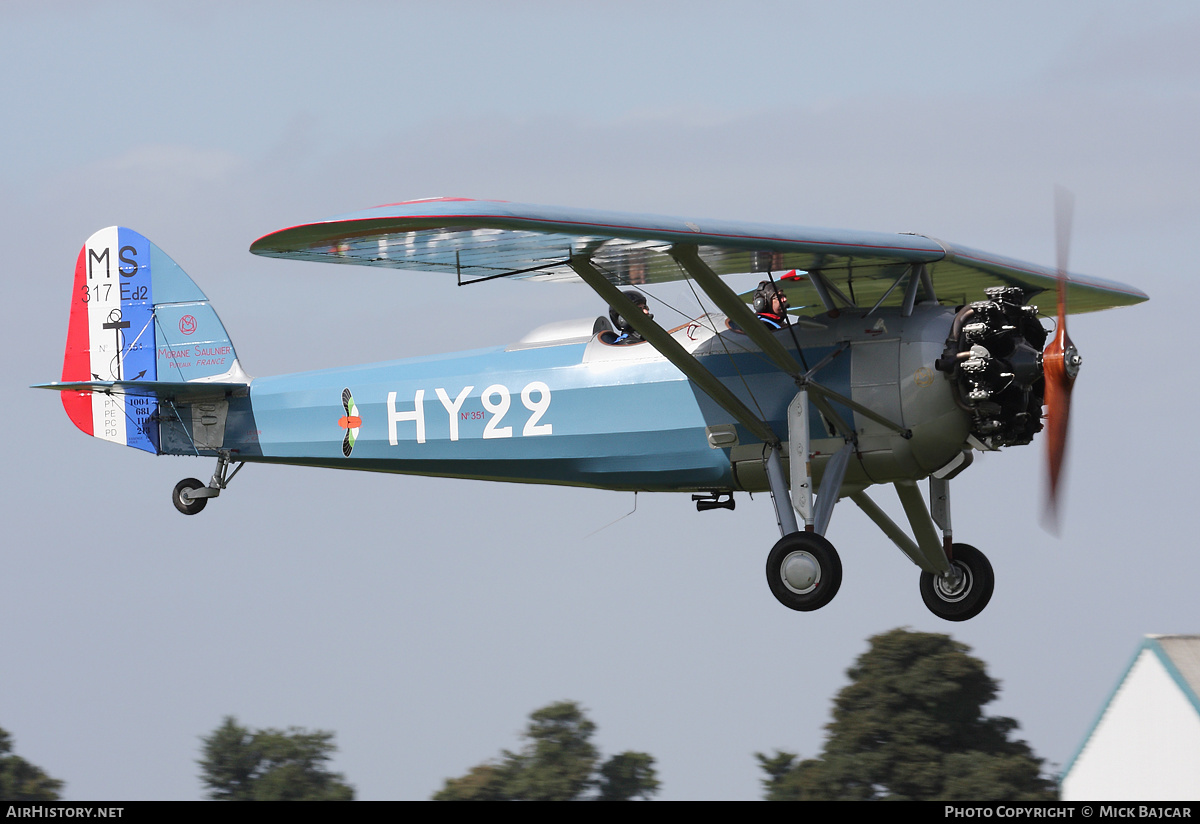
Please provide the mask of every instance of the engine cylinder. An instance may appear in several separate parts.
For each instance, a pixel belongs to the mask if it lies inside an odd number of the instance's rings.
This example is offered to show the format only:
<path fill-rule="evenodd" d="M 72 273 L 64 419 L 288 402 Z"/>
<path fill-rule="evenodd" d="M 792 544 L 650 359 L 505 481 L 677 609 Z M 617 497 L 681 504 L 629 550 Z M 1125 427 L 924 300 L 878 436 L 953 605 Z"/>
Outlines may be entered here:
<path fill-rule="evenodd" d="M 1029 443 L 1042 428 L 1041 415 L 1044 393 L 1044 379 L 1041 353 L 1047 333 L 1038 320 L 1036 307 L 1025 305 L 1023 290 L 1013 287 L 993 287 L 984 291 L 988 299 L 965 306 L 957 313 L 942 357 L 936 366 L 951 378 L 958 404 L 971 414 L 971 434 L 984 446 L 991 449 Z"/>

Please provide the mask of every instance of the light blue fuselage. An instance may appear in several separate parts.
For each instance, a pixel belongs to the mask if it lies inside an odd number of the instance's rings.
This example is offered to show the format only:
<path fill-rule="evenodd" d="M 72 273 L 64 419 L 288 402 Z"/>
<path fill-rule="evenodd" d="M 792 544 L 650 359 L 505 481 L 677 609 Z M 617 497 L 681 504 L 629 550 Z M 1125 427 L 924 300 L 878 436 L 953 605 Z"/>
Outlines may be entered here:
<path fill-rule="evenodd" d="M 647 343 L 613 347 L 596 336 L 575 335 L 562 340 L 525 340 L 509 346 L 252 380 L 248 398 L 230 398 L 222 445 L 234 459 L 400 473 L 656 491 L 761 489 L 761 443 Z M 869 329 L 859 319 L 832 322 L 826 331 L 801 330 L 804 357 L 814 365 L 841 346 L 842 353 L 819 371 L 822 386 L 862 401 L 914 429 L 911 441 L 879 429 L 841 405 L 833 405 L 862 434 L 862 449 L 846 480 L 860 486 L 895 476 L 925 475 L 961 450 L 966 428 L 945 387 L 918 386 L 906 373 L 934 361 L 950 321 L 945 309 L 912 318 L 887 317 L 892 333 Z M 788 408 L 797 386 L 738 331 L 693 323 L 673 331 L 695 357 L 786 440 Z M 812 414 L 810 430 L 818 476 L 826 454 L 840 447 L 820 414 Z M 214 450 L 197 450 L 182 424 L 163 420 L 163 452 L 213 454 Z M 714 427 L 737 433 L 734 440 L 711 437 Z M 780 331 L 779 340 L 795 352 L 789 331 Z M 935 422 L 922 432 L 918 416 Z M 347 389 L 354 409 L 342 403 Z"/>
<path fill-rule="evenodd" d="M 680 372 L 663 359 L 612 366 L 582 363 L 585 345 L 580 343 L 510 352 L 498 348 L 255 380 L 250 391 L 264 459 L 381 471 L 545 483 L 665 490 L 730 486 L 730 461 L 722 450 L 709 448 L 703 432 L 706 424 L 692 387 Z M 350 388 L 363 423 L 349 457 L 343 456 L 343 430 L 340 426 L 342 388 Z M 526 392 L 531 405 L 546 407 L 540 416 L 523 401 L 523 389 L 540 382 L 548 391 Z M 483 394 L 494 386 L 488 397 L 490 409 L 484 406 Z"/>

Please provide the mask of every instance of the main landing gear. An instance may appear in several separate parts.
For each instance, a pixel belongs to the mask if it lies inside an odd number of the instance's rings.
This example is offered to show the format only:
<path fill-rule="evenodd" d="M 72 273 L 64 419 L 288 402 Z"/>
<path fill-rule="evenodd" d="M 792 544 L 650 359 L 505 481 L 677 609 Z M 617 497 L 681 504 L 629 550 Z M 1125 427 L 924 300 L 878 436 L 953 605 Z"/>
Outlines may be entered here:
<path fill-rule="evenodd" d="M 782 537 L 774 546 L 767 559 L 766 572 L 769 587 L 774 595 L 784 606 L 797 611 L 812 611 L 827 605 L 838 592 L 842 578 L 842 566 L 837 551 L 823 536 L 832 507 L 812 506 L 811 480 L 808 461 L 792 458 L 792 495 L 796 496 L 796 506 L 794 510 L 782 469 L 779 445 L 769 446 L 764 461 L 766 473 Z M 836 491 L 841 483 L 850 454 L 849 445 L 829 461 L 819 502 L 825 504 L 827 484 Z M 804 532 L 799 529 L 796 518 L 796 510 L 805 517 L 806 524 Z M 797 399 L 807 406 L 806 393 L 802 391 Z M 808 439 L 802 438 L 801 450 L 808 451 Z"/>
<path fill-rule="evenodd" d="M 227 472 L 231 461 L 230 452 L 223 450 L 218 453 L 217 466 L 208 485 L 194 478 L 188 478 L 180 481 L 173 489 L 172 500 L 177 510 L 186 515 L 195 515 L 204 509 L 209 498 L 216 498 L 243 466 L 245 462 L 239 462 L 233 472 Z"/>
<path fill-rule="evenodd" d="M 768 556 L 766 568 L 768 583 L 773 594 L 785 606 L 796 611 L 813 611 L 828 604 L 837 593 L 841 583 L 842 571 L 840 559 L 832 544 L 822 536 L 808 532 L 795 532 L 783 536 L 775 545 Z"/>
<path fill-rule="evenodd" d="M 894 484 L 916 540 L 911 539 L 861 491 L 851 494 L 851 498 L 921 570 L 920 589 L 924 603 L 938 617 L 951 621 L 965 621 L 979 614 L 988 604 L 995 588 L 993 570 L 986 556 L 973 546 L 953 542 L 950 515 L 950 479 L 968 465 L 970 461 L 960 461 L 929 477 L 930 506 L 927 512 L 915 481 L 901 481 Z M 940 541 L 935 527 L 941 530 Z"/>
<path fill-rule="evenodd" d="M 967 544 L 952 544 L 952 573 L 937 574 L 922 571 L 920 578 L 920 591 L 925 604 L 935 615 L 949 621 L 965 621 L 977 615 L 985 608 L 993 593 L 994 579 L 992 567 L 982 552 Z"/>
<path fill-rule="evenodd" d="M 834 598 L 841 584 L 842 568 L 838 553 L 824 536 L 855 448 L 851 439 L 827 461 L 819 490 L 814 494 L 811 475 L 807 392 L 802 388 L 788 409 L 791 490 L 782 470 L 781 445 L 768 445 L 764 465 L 781 535 L 767 558 L 766 573 L 771 592 L 784 606 L 797 611 L 813 611 L 826 605 Z M 970 545 L 953 543 L 950 515 L 949 481 L 970 464 L 970 453 L 965 452 L 929 478 L 930 502 L 928 510 L 915 481 L 897 481 L 894 485 L 916 540 L 909 536 L 861 490 L 848 495 L 921 570 L 920 589 L 924 604 L 938 617 L 951 621 L 965 621 L 977 615 L 988 605 L 994 589 L 993 569 L 984 554 Z M 802 531 L 797 523 L 797 513 L 805 520 Z"/>

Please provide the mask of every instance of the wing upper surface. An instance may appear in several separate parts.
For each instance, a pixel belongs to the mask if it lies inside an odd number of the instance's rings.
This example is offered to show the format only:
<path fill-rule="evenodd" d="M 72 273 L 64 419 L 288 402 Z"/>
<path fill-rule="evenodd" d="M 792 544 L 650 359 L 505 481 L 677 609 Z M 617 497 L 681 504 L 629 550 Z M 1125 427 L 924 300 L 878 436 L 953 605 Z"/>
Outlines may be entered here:
<path fill-rule="evenodd" d="M 675 245 L 696 246 L 703 260 L 718 274 L 817 271 L 861 305 L 872 305 L 910 265 L 925 265 L 939 299 L 952 304 L 980 299 L 984 288 L 995 285 L 1021 286 L 1030 294 L 1055 288 L 1055 270 L 948 244 L 916 234 L 895 234 L 683 218 L 448 198 L 390 204 L 280 231 L 261 237 L 250 250 L 262 256 L 453 273 L 462 281 L 503 276 L 556 280 L 578 280 L 566 262 L 574 255 L 584 255 L 616 285 L 652 284 L 688 277 L 668 252 Z M 1124 284 L 1071 274 L 1068 295 L 1071 312 L 1091 311 L 1146 301 L 1146 294 Z M 788 286 L 794 302 L 816 303 L 816 292 L 802 280 Z M 899 303 L 901 290 L 896 290 L 884 303 Z"/>

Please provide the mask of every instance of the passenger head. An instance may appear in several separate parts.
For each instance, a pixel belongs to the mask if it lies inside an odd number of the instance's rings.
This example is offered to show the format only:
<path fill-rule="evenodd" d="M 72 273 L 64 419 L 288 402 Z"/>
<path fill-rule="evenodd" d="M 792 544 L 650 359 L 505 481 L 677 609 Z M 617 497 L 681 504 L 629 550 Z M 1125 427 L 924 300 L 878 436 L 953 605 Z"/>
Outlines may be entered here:
<path fill-rule="evenodd" d="M 621 293 L 639 308 L 646 315 L 650 318 L 654 317 L 649 311 L 646 298 L 639 292 L 635 290 L 626 290 Z M 617 330 L 623 333 L 627 333 L 633 330 L 626 320 L 619 314 L 615 308 L 610 308 L 609 316 L 613 324 Z"/>

